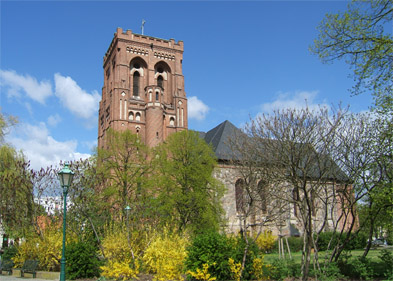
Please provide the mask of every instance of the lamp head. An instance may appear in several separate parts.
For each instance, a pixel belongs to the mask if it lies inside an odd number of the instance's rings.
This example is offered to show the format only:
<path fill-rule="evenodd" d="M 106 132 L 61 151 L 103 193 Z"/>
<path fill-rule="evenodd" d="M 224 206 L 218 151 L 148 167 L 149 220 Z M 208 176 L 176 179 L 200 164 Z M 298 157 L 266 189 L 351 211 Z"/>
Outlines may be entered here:
<path fill-rule="evenodd" d="M 62 170 L 58 172 L 58 176 L 60 181 L 61 186 L 64 187 L 68 187 L 71 185 L 74 174 L 69 168 L 69 164 L 67 163 L 65 163 L 63 168 Z"/>

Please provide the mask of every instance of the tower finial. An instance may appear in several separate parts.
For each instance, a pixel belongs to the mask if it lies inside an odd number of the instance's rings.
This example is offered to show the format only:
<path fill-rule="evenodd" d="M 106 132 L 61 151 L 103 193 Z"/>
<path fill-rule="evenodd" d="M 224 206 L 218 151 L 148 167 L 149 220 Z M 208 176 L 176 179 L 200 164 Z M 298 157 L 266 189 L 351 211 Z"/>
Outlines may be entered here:
<path fill-rule="evenodd" d="M 144 35 L 144 25 L 146 21 L 143 19 L 142 18 L 141 32 L 142 35 Z"/>

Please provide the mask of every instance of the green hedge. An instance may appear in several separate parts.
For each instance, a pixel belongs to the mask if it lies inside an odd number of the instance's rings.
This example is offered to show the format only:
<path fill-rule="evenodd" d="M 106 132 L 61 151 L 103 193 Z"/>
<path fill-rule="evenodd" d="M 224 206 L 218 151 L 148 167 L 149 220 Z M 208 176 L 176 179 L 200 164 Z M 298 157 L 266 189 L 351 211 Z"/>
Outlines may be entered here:
<path fill-rule="evenodd" d="M 79 241 L 67 245 L 66 250 L 67 265 L 66 269 L 67 279 L 72 279 L 70 280 L 85 278 L 91 278 L 100 276 L 100 268 L 101 263 L 98 258 L 97 254 L 98 250 L 95 246 L 93 242 L 87 241 Z"/>
<path fill-rule="evenodd" d="M 329 248 L 331 249 L 335 247 L 337 245 L 339 233 L 331 232 L 322 232 L 319 236 L 318 240 L 317 245 L 319 251 L 326 251 L 328 248 L 329 241 L 332 240 Z M 367 242 L 367 238 L 366 234 L 362 233 L 358 233 L 358 234 L 351 233 L 350 240 L 347 244 L 346 242 L 344 249 L 347 250 L 351 250 L 362 249 L 366 246 Z M 341 238 L 341 241 L 345 240 L 346 234 L 345 232 Z"/>

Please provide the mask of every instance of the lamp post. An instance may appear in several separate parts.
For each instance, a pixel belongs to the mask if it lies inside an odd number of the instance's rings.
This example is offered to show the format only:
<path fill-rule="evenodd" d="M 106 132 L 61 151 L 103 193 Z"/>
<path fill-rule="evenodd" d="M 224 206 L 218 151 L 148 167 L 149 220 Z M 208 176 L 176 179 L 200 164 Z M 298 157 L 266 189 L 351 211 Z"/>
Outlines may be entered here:
<path fill-rule="evenodd" d="M 129 228 L 130 228 L 129 223 L 129 212 L 131 211 L 131 207 L 128 205 L 127 205 L 124 210 L 125 210 L 126 214 L 127 226 L 127 236 L 129 245 L 130 245 L 130 241 Z"/>
<path fill-rule="evenodd" d="M 63 189 L 64 208 L 63 215 L 63 232 L 62 251 L 62 255 L 60 263 L 61 265 L 60 277 L 60 281 L 65 281 L 65 267 L 66 263 L 65 252 L 66 230 L 66 202 L 68 191 L 68 189 L 71 184 L 73 178 L 74 172 L 72 172 L 69 168 L 69 164 L 67 163 L 66 162 L 62 170 L 58 172 L 58 175 L 60 183 Z"/>
<path fill-rule="evenodd" d="M 129 222 L 129 212 L 131 211 L 131 207 L 128 205 L 127 205 L 124 210 L 125 210 L 126 214 L 127 224 L 127 236 L 129 247 L 130 248 L 133 260 L 134 263 L 135 256 L 134 258 L 134 253 L 131 246 L 130 239 L 130 235 L 129 230 L 130 232 L 129 227 L 130 229 Z"/>

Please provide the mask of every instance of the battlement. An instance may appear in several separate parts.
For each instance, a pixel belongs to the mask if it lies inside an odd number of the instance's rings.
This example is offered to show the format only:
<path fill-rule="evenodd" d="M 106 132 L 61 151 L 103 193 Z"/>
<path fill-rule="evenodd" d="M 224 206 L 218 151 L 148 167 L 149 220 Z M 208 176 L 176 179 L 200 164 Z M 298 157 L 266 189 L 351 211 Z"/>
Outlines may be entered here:
<path fill-rule="evenodd" d="M 135 39 L 139 41 L 137 42 L 143 42 L 151 44 L 151 43 L 155 43 L 163 47 L 167 47 L 172 48 L 179 49 L 183 50 L 183 42 L 184 41 L 180 40 L 176 43 L 174 39 L 170 39 L 168 40 L 160 38 L 143 35 L 134 33 L 133 34 L 131 30 L 127 30 L 126 32 L 124 32 L 121 27 L 117 28 L 117 32 L 115 34 L 118 38 L 122 38 L 130 40 L 134 40 Z"/>
<path fill-rule="evenodd" d="M 184 48 L 183 41 L 179 40 L 177 43 L 173 38 L 168 40 L 149 36 L 134 33 L 130 30 L 126 30 L 125 33 L 122 28 L 118 27 L 116 33 L 114 33 L 114 37 L 104 57 L 104 63 L 110 55 L 113 49 L 114 44 L 118 40 L 123 40 L 131 42 L 136 42 L 139 44 L 146 44 L 146 47 L 153 49 L 154 47 L 158 47 L 166 49 L 171 49 L 182 53 Z"/>

